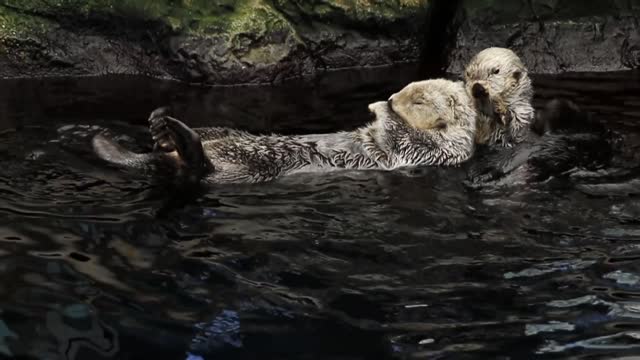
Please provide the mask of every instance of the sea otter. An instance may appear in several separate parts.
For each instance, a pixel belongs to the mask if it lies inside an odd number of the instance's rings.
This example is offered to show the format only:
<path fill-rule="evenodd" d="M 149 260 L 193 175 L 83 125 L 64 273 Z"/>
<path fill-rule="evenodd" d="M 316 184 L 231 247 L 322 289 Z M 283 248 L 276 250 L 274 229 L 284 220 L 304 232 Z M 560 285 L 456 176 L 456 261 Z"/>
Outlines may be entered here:
<path fill-rule="evenodd" d="M 462 83 L 441 79 L 433 79 L 409 84 L 389 99 L 368 106 L 375 119 L 372 123 L 353 131 L 321 134 L 289 136 L 279 135 L 255 135 L 242 131 L 217 127 L 192 129 L 170 115 L 163 108 L 153 111 L 149 119 L 151 134 L 155 142 L 154 152 L 138 154 L 129 151 L 100 134 L 93 139 L 94 150 L 100 158 L 124 167 L 153 171 L 168 170 L 172 175 L 190 182 L 221 183 L 254 183 L 272 180 L 282 176 L 303 172 L 325 172 L 343 169 L 366 169 L 389 170 L 405 167 L 427 165 L 458 165 L 473 155 L 476 124 L 476 113 Z"/>
<path fill-rule="evenodd" d="M 478 121 L 475 141 L 477 145 L 475 161 L 468 163 L 470 183 L 498 182 L 511 185 L 524 182 L 542 181 L 576 167 L 600 164 L 608 158 L 610 150 L 606 131 L 570 100 L 556 99 L 549 101 L 541 111 L 536 113 L 532 104 L 533 86 L 526 67 L 516 53 L 507 48 L 491 47 L 476 54 L 466 66 L 464 75 L 465 87 L 474 104 Z"/>
<path fill-rule="evenodd" d="M 475 107 L 478 113 L 478 120 L 476 136 L 476 143 L 492 146 L 512 146 L 525 140 L 529 133 L 535 114 L 532 104 L 533 88 L 527 69 L 521 60 L 511 49 L 493 47 L 483 50 L 474 56 L 465 68 L 464 79 L 467 92 L 474 101 Z"/>

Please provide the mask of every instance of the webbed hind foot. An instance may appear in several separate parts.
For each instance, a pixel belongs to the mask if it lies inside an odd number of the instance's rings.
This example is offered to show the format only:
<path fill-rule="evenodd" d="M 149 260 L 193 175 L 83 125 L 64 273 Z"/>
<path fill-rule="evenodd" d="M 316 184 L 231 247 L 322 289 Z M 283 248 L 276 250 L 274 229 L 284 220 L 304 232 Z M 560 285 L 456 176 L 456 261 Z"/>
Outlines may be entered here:
<path fill-rule="evenodd" d="M 169 115 L 169 109 L 166 107 L 162 107 L 153 111 L 149 118 L 149 129 L 155 143 L 153 150 L 167 152 L 177 152 L 186 172 L 190 177 L 194 177 L 199 180 L 204 174 L 213 170 L 212 165 L 205 156 L 201 140 L 199 135 L 185 124 Z"/>

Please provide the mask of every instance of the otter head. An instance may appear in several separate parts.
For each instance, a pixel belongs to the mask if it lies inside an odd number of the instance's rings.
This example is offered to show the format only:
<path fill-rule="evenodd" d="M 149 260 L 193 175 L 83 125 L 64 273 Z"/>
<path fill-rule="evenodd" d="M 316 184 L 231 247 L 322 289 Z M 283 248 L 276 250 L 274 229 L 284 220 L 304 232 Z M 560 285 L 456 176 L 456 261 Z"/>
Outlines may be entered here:
<path fill-rule="evenodd" d="M 464 76 L 466 91 L 474 101 L 474 105 L 480 116 L 481 123 L 479 127 L 478 137 L 478 143 L 500 142 L 504 143 L 521 141 L 524 137 L 534 114 L 531 104 L 533 89 L 526 67 L 518 56 L 511 49 L 493 47 L 484 50 L 475 55 L 466 67 Z M 493 120 L 493 122 L 482 123 L 482 118 Z"/>
<path fill-rule="evenodd" d="M 484 50 L 475 55 L 467 66 L 465 70 L 464 78 L 468 93 L 475 99 L 492 98 L 500 97 L 507 101 L 509 97 L 515 97 L 523 94 L 526 96 L 532 93 L 531 81 L 529 79 L 527 70 L 520 58 L 511 49 L 493 47 Z"/>
<path fill-rule="evenodd" d="M 388 101 L 389 107 L 408 125 L 419 130 L 426 130 L 445 131 L 450 127 L 471 127 L 475 128 L 475 124 L 469 124 L 475 121 L 475 113 L 461 84 L 442 79 L 434 79 L 432 80 L 420 81 L 411 83 L 400 91 L 392 95 Z"/>

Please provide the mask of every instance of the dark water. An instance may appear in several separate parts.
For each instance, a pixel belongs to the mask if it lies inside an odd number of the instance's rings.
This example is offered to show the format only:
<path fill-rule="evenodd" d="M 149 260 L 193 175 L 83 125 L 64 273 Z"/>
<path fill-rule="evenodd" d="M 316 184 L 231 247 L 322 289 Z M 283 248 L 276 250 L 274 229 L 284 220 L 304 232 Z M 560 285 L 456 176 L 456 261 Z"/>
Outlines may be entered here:
<path fill-rule="evenodd" d="M 444 359 L 607 358 L 640 354 L 640 204 L 634 196 L 590 196 L 575 189 L 577 182 L 599 181 L 586 176 L 574 176 L 538 184 L 476 189 L 465 187 L 462 169 L 430 169 L 419 174 L 368 172 L 295 177 L 268 184 L 219 187 L 193 194 L 164 188 L 145 178 L 122 173 L 99 164 L 89 151 L 89 136 L 106 126 L 118 134 L 129 134 L 132 146 L 147 147 L 146 116 L 156 106 L 172 103 L 189 125 L 232 125 L 250 130 L 295 133 L 350 129 L 367 121 L 366 103 L 385 98 L 411 79 L 413 68 L 401 68 L 354 73 L 336 73 L 314 84 L 292 84 L 277 88 L 191 88 L 172 83 L 126 78 L 0 82 L 0 355 L 37 359 L 376 359 L 391 358 Z M 623 169 L 619 181 L 633 180 L 640 127 L 640 81 L 631 73 L 537 78 L 537 105 L 554 96 L 570 96 L 613 127 L 624 145 L 613 166 Z"/>

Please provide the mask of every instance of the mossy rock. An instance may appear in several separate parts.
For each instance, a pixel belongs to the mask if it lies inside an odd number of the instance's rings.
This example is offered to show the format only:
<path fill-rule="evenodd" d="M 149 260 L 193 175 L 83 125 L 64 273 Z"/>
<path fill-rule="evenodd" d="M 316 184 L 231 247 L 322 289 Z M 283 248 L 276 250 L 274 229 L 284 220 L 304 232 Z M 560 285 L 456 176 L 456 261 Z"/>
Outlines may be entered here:
<path fill-rule="evenodd" d="M 109 73 L 145 75 L 212 84 L 272 82 L 287 78 L 312 75 L 327 69 L 391 64 L 418 60 L 427 10 L 432 3 L 428 0 L 73 0 L 0 0 L 0 76 L 97 75 Z M 533 71 L 546 72 L 625 69 L 640 64 L 640 34 L 638 30 L 640 3 L 634 0 L 601 1 L 597 0 L 462 0 L 460 12 L 464 16 L 451 57 L 450 71 L 458 73 L 471 54 L 489 46 L 505 46 L 515 48 L 529 63 Z"/>
<path fill-rule="evenodd" d="M 0 76 L 91 75 L 110 73 L 145 74 L 194 82 L 215 83 L 271 82 L 290 77 L 309 75 L 329 68 L 392 64 L 396 62 L 418 60 L 419 31 L 428 0 L 314 0 L 310 1 L 294 0 L 127 0 L 0 0 Z"/>

